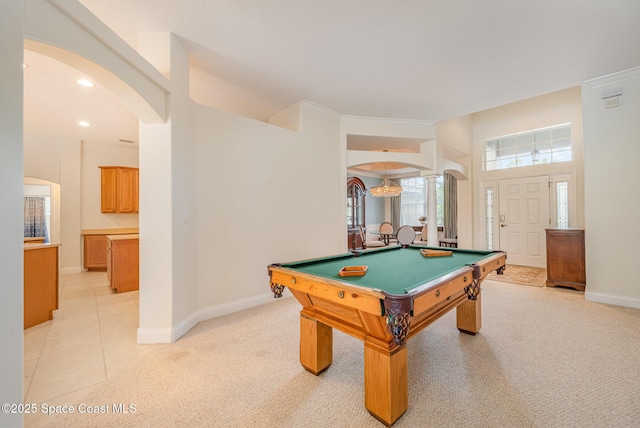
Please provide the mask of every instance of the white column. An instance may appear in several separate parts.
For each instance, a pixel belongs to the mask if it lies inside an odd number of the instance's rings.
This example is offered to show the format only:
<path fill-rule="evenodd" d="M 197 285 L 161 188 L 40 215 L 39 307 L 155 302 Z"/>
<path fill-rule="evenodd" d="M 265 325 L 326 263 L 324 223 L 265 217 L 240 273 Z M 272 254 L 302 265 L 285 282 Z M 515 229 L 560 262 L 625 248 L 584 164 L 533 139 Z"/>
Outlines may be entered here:
<path fill-rule="evenodd" d="M 23 13 L 24 5 L 22 1 L 0 1 L 0 77 L 0 130 L 0 219 L 0 276 L 2 283 L 2 297 L 0 301 L 0 360 L 2 364 L 0 371 L 0 402 L 21 404 L 24 397 L 23 392 L 23 221 L 23 71 L 22 67 L 23 55 Z M 22 414 L 0 412 L 0 426 L 22 426 Z"/>
<path fill-rule="evenodd" d="M 438 238 L 437 221 L 437 210 L 436 185 L 437 175 L 433 175 L 424 177 L 427 182 L 427 228 L 428 246 L 438 246 L 439 242 Z"/>
<path fill-rule="evenodd" d="M 194 114 L 188 94 L 188 53 L 175 36 L 169 33 L 144 33 L 139 35 L 140 53 L 172 81 L 168 107 L 170 118 L 165 124 L 139 124 L 140 144 L 139 155 L 140 177 L 140 209 L 139 218 L 140 240 L 140 317 L 138 333 L 138 343 L 167 343 L 175 341 L 195 323 L 193 315 L 197 310 L 197 304 L 196 201 Z"/>

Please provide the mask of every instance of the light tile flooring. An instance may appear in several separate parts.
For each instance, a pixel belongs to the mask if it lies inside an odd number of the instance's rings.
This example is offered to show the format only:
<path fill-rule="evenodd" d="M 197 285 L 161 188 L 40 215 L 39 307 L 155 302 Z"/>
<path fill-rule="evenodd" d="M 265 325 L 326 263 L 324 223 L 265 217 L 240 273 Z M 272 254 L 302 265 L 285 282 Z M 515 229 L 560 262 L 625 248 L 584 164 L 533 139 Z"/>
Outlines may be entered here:
<path fill-rule="evenodd" d="M 24 331 L 24 403 L 37 404 L 63 405 L 73 402 L 75 398 L 84 396 L 119 371 L 131 360 L 149 351 L 149 347 L 136 344 L 139 304 L 138 291 L 116 294 L 109 286 L 105 272 L 85 272 L 77 274 L 61 276 L 59 282 L 59 309 L 54 312 L 54 319 L 30 328 Z M 35 427 L 46 425 L 42 414 L 25 416 L 25 427 Z"/>

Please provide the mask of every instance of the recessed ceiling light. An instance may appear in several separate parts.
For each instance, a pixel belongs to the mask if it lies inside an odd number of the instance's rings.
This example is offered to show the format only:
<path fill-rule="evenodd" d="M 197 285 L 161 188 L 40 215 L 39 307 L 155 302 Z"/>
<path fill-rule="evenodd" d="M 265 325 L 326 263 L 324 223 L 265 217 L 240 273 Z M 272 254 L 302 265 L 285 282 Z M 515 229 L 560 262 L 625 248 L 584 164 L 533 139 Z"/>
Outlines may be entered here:
<path fill-rule="evenodd" d="M 78 125 L 85 127 L 89 127 L 90 125 L 90 123 L 86 121 L 81 121 L 77 123 L 79 124 Z"/>
<path fill-rule="evenodd" d="M 90 80 L 86 79 L 80 79 L 76 82 L 82 86 L 89 87 L 93 87 L 94 85 Z"/>

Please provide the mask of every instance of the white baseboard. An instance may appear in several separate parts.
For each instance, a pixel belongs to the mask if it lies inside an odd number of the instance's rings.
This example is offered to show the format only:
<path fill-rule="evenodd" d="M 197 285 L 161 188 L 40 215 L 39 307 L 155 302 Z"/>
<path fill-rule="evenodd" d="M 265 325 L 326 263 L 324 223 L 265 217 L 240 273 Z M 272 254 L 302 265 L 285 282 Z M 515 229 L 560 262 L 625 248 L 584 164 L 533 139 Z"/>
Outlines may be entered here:
<path fill-rule="evenodd" d="M 172 333 L 173 329 L 156 329 L 138 328 L 137 333 L 137 344 L 152 344 L 167 343 L 171 343 L 175 340 L 172 340 Z"/>
<path fill-rule="evenodd" d="M 204 321 L 237 312 L 248 309 L 268 303 L 274 302 L 274 297 L 272 291 L 255 296 L 231 302 L 202 309 L 198 313 L 198 322 Z"/>
<path fill-rule="evenodd" d="M 172 329 L 172 337 L 171 335 L 172 343 L 176 341 L 185 334 L 199 322 L 198 316 L 198 312 L 191 314 L 188 318 L 184 320 Z"/>
<path fill-rule="evenodd" d="M 588 286 L 586 291 L 585 289 L 585 300 L 600 303 L 640 309 L 640 299 L 627 297 L 618 296 L 588 291 Z"/>
<path fill-rule="evenodd" d="M 272 291 L 255 296 L 198 310 L 185 319 L 176 326 L 170 329 L 151 329 L 139 328 L 137 331 L 137 344 L 171 343 L 175 342 L 192 328 L 200 322 L 226 315 L 270 303 L 274 301 L 274 297 Z M 283 297 L 292 297 L 286 288 Z"/>
<path fill-rule="evenodd" d="M 79 266 L 77 267 L 72 267 L 60 268 L 59 270 L 59 274 L 62 275 L 69 275 L 73 274 L 80 273 L 83 271 L 81 267 Z"/>

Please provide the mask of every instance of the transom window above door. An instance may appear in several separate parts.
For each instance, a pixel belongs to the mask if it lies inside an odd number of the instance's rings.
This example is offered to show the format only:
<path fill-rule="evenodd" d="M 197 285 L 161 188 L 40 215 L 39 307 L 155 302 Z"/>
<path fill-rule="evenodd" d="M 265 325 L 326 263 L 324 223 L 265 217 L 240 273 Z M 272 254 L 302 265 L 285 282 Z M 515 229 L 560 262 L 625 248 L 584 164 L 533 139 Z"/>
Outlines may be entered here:
<path fill-rule="evenodd" d="M 571 122 L 548 127 L 487 139 L 484 143 L 484 171 L 505 169 L 569 161 L 572 159 Z"/>

